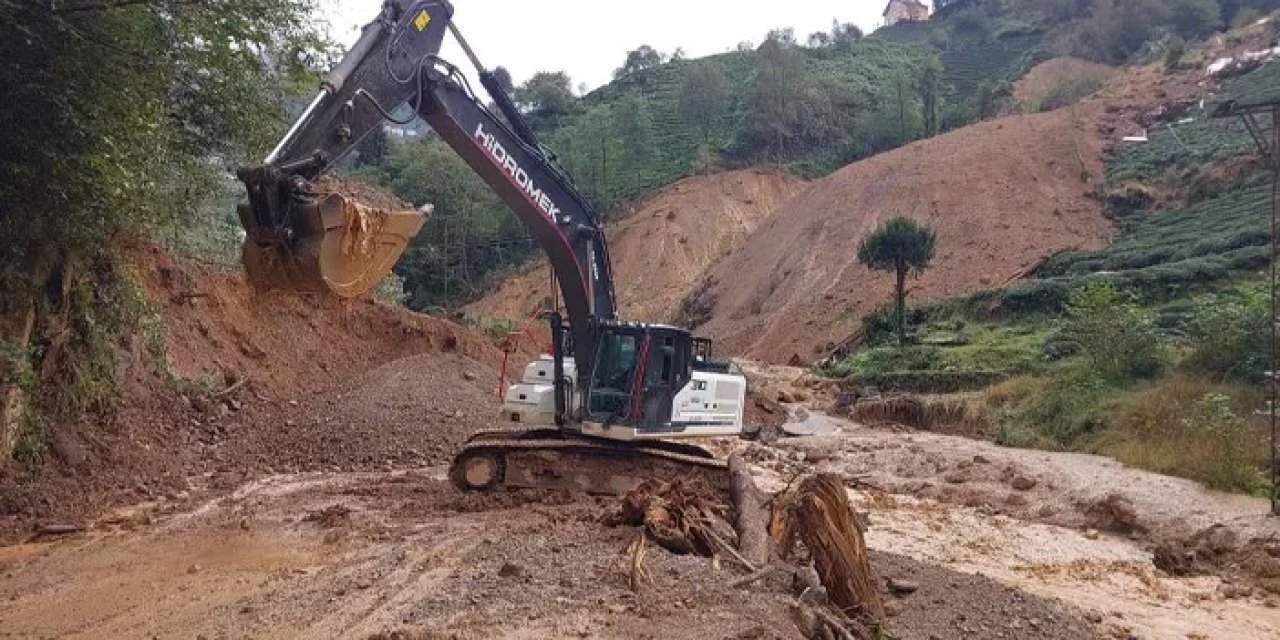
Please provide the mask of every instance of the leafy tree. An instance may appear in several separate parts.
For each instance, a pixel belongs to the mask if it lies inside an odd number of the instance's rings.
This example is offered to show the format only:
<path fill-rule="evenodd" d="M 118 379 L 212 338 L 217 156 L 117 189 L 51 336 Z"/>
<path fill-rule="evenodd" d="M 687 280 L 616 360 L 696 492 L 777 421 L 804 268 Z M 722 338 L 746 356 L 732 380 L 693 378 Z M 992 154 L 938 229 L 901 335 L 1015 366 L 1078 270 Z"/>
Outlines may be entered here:
<path fill-rule="evenodd" d="M 692 64 L 685 76 L 680 91 L 680 110 L 686 121 L 695 126 L 704 142 L 708 139 L 717 122 L 722 118 L 728 106 L 728 96 L 725 79 L 718 66 L 706 60 L 699 60 Z"/>
<path fill-rule="evenodd" d="M 923 116 L 924 135 L 929 136 L 936 135 L 939 131 L 939 119 L 941 111 L 942 74 L 943 68 L 941 63 L 935 55 L 926 59 L 919 72 L 919 87 Z"/>
<path fill-rule="evenodd" d="M 848 51 L 852 49 L 855 44 L 862 40 L 864 33 L 857 25 L 850 23 L 841 23 L 837 20 L 833 20 L 833 24 L 831 30 L 830 41 L 833 47 L 841 51 Z"/>
<path fill-rule="evenodd" d="M 820 31 L 812 33 L 808 37 L 806 43 L 809 48 L 817 49 L 824 48 L 831 45 L 832 39 L 830 33 Z"/>
<path fill-rule="evenodd" d="M 616 69 L 613 75 L 616 80 L 642 71 L 660 66 L 669 59 L 667 55 L 647 45 L 642 45 L 635 50 L 628 52 L 625 62 L 620 68 Z"/>
<path fill-rule="evenodd" d="M 431 203 L 436 209 L 396 267 L 411 308 L 425 311 L 475 299 L 501 270 L 530 257 L 532 252 L 527 233 L 519 221 L 484 182 L 441 139 L 430 137 L 409 142 L 391 144 L 385 165 L 375 173 L 365 173 L 360 176 L 381 183 L 403 199 L 416 205 Z"/>
<path fill-rule="evenodd" d="M 574 111 L 576 104 L 576 99 L 573 93 L 571 78 L 563 71 L 556 72 L 538 72 L 514 91 L 514 99 L 521 108 L 525 110 L 532 124 L 540 128 L 549 128 L 558 125 L 564 117 Z"/>
<path fill-rule="evenodd" d="M 934 256 L 936 244 L 936 233 L 930 228 L 900 215 L 889 220 L 860 242 L 857 255 L 859 262 L 873 270 L 894 272 L 895 276 L 895 295 L 898 337 L 900 344 L 906 344 L 907 340 L 905 305 L 907 276 L 913 272 L 918 275 L 928 268 Z"/>
<path fill-rule="evenodd" d="M 222 195 L 228 169 L 260 160 L 286 126 L 281 96 L 314 91 L 310 71 L 328 60 L 328 46 L 316 29 L 316 8 L 311 0 L 228 0 L 216 3 L 167 0 L 33 2 L 29 0 L 0 0 L 0 81 L 10 93 L 0 117 L 0 249 L 0 314 L 36 307 L 39 327 L 68 327 L 56 338 L 61 347 L 44 352 L 34 369 L 47 372 L 42 393 L 52 409 L 87 408 L 114 386 L 111 341 L 138 318 L 122 311 L 130 299 L 114 250 L 122 237 L 154 236 L 190 225 L 204 203 Z M 36 335 L 34 341 L 51 341 L 54 336 Z"/>

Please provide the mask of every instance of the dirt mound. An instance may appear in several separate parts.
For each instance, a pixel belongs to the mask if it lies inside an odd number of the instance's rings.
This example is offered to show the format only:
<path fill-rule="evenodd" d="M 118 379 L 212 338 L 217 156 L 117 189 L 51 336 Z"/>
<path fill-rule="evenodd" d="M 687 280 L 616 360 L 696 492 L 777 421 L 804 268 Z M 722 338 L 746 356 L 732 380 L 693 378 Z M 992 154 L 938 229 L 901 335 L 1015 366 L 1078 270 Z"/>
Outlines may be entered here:
<path fill-rule="evenodd" d="M 781 171 L 770 169 L 750 169 L 707 176 L 696 176 L 679 181 L 609 228 L 610 250 L 616 274 L 620 313 L 627 320 L 662 322 L 670 321 L 702 272 L 718 260 L 740 247 L 753 230 L 782 203 L 801 191 L 806 183 Z M 468 316 L 524 321 L 549 299 L 549 271 L 545 264 L 508 280 L 497 292 L 466 308 Z"/>
<path fill-rule="evenodd" d="M 1085 83 L 1095 81 L 1102 83 L 1116 74 L 1118 70 L 1110 66 L 1071 57 L 1061 57 L 1042 62 L 1034 67 L 1014 85 L 1014 102 L 1039 102 L 1047 95 L 1065 84 Z"/>
<path fill-rule="evenodd" d="M 1064 112 L 1009 118 L 981 124 L 895 150 L 846 167 L 785 204 L 740 249 L 714 267 L 685 305 L 685 320 L 700 326 L 699 333 L 724 341 L 728 351 L 774 362 L 810 362 L 858 330 L 860 317 L 892 299 L 892 275 L 867 271 L 856 260 L 858 242 L 888 218 L 903 214 L 935 227 L 939 240 L 934 264 L 920 279 L 909 282 L 911 299 L 956 295 L 1002 284 L 1022 276 L 1046 257 L 1064 250 L 1101 247 L 1112 233 L 1097 194 L 1102 173 L 1101 140 L 1093 129 Z"/>
<path fill-rule="evenodd" d="M 438 463 L 471 429 L 486 425 L 495 408 L 492 392 L 501 355 L 483 338 L 451 323 L 366 300 L 343 301 L 327 297 L 254 293 L 241 275 L 179 260 L 153 248 L 133 249 L 132 269 L 162 325 L 153 337 L 133 336 L 114 347 L 122 397 L 111 411 L 76 424 L 51 425 L 40 465 L 31 468 L 12 462 L 0 466 L 0 539 L 24 536 L 33 523 L 64 522 L 80 524 L 112 507 L 184 494 L 205 484 L 226 485 L 275 469 L 383 468 L 390 465 Z M 374 368 L 413 355 L 408 367 Z"/>

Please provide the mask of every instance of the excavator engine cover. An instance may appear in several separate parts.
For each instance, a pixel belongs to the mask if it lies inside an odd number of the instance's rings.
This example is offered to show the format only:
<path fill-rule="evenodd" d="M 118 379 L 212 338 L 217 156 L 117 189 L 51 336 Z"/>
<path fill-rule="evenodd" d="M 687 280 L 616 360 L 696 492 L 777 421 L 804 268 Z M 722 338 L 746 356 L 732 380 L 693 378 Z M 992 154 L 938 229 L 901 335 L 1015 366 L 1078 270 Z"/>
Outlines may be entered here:
<path fill-rule="evenodd" d="M 251 283 L 259 289 L 310 292 L 330 292 L 344 298 L 357 297 L 373 289 L 385 278 L 425 221 L 425 214 L 400 203 L 388 203 L 392 198 L 377 198 L 379 206 L 356 200 L 367 192 L 329 179 L 320 184 L 297 177 L 282 180 L 271 167 L 261 167 L 242 171 L 240 176 L 248 188 L 249 200 L 237 209 L 246 234 L 242 252 L 243 263 Z"/>

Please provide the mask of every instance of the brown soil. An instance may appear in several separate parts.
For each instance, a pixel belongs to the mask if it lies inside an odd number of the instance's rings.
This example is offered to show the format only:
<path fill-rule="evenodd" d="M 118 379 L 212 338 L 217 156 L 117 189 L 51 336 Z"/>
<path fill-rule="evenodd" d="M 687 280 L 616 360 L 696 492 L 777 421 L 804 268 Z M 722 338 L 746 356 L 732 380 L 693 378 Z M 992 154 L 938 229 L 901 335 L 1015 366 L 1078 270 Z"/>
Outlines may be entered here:
<path fill-rule="evenodd" d="M 670 187 L 609 227 L 610 249 L 616 276 L 620 316 L 627 320 L 661 322 L 670 321 L 704 270 L 741 246 L 756 228 L 777 206 L 803 189 L 804 182 L 776 169 L 750 169 L 719 174 L 687 178 Z M 544 264 L 507 281 L 499 291 L 466 308 L 469 316 L 525 321 L 549 299 L 549 270 Z"/>
<path fill-rule="evenodd" d="M 1014 102 L 1038 102 L 1049 92 L 1062 83 L 1094 79 L 1107 80 L 1117 73 L 1117 68 L 1072 57 L 1061 57 L 1048 60 L 1035 66 L 1021 79 L 1014 86 Z"/>
<path fill-rule="evenodd" d="M 773 362 L 812 362 L 859 328 L 858 318 L 892 299 L 892 275 L 867 271 L 856 259 L 858 242 L 888 218 L 903 214 L 935 227 L 939 240 L 934 264 L 920 279 L 909 282 L 912 299 L 956 295 L 1003 284 L 1020 277 L 1049 255 L 1065 250 L 1102 247 L 1112 233 L 1097 196 L 1102 172 L 1100 139 L 1067 112 L 1009 118 L 980 124 L 868 159 L 841 170 L 784 205 L 739 250 L 712 268 L 689 306 L 711 319 L 697 330 L 724 343 L 730 352 Z"/>
<path fill-rule="evenodd" d="M 189 637 L 428 638 L 801 638 L 789 613 L 798 591 L 780 575 L 741 589 L 729 586 L 743 572 L 727 563 L 717 569 L 706 558 L 672 554 L 650 544 L 644 559 L 649 580 L 631 592 L 623 552 L 639 534 L 635 528 L 600 524 L 618 503 L 579 496 L 531 493 L 460 496 L 438 477 L 412 472 L 391 474 L 318 474 L 278 477 L 250 484 L 229 496 L 166 515 L 142 531 L 105 531 L 55 544 L 34 544 L 0 550 L 0 598 L 6 603 L 0 635 L 19 637 Z M 898 555 L 874 553 L 871 560 L 881 577 L 917 587 L 894 597 L 886 591 L 891 636 L 907 640 L 962 637 L 1021 637 L 1026 631 L 1047 639 L 1096 638 L 1092 624 L 1067 607 L 1011 589 L 990 579 L 929 566 Z"/>
<path fill-rule="evenodd" d="M 365 300 L 343 301 L 325 297 L 254 293 L 241 276 L 173 259 L 160 250 L 135 249 L 132 269 L 164 323 L 165 365 L 153 361 L 140 335 L 118 346 L 117 366 L 123 397 L 113 410 L 72 425 L 52 425 L 43 463 L 33 470 L 11 460 L 0 466 L 0 540 L 24 537 L 38 523 L 84 524 L 111 507 L 189 491 L 205 476 L 224 486 L 272 469 L 357 468 L 444 460 L 441 448 L 460 441 L 463 432 L 487 426 L 499 354 L 485 339 L 451 323 Z M 361 373 L 414 353 L 423 360 L 422 372 L 410 380 L 377 369 L 358 378 Z M 348 418 L 349 407 L 377 402 L 385 409 L 377 421 Z M 413 417 L 402 410 L 403 397 L 431 397 L 430 410 Z"/>
<path fill-rule="evenodd" d="M 325 174 L 314 182 L 314 186 L 318 191 L 340 195 L 350 199 L 357 203 L 369 207 L 391 211 L 398 211 L 415 209 L 413 205 L 406 202 L 394 194 L 384 190 L 365 183 L 352 180 L 346 180 L 334 174 Z"/>

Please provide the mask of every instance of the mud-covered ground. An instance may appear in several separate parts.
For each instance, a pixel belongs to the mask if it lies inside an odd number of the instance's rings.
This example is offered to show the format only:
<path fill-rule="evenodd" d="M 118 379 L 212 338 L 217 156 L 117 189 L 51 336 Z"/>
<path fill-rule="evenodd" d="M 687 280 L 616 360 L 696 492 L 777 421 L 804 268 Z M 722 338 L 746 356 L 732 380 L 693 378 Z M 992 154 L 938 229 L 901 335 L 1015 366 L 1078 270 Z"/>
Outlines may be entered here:
<path fill-rule="evenodd" d="M 324 473 L 276 476 L 252 483 L 227 496 L 154 513 L 155 524 L 137 528 L 106 525 L 79 539 L 16 546 L 0 550 L 0 637 L 187 637 L 224 638 L 265 637 L 360 638 L 404 632 L 408 637 L 513 638 L 582 637 L 619 638 L 799 638 L 790 611 L 796 595 L 788 579 L 776 578 L 744 589 L 729 586 L 742 571 L 698 557 L 673 555 L 653 546 L 645 556 L 650 580 L 636 593 L 629 588 L 624 551 L 638 534 L 628 527 L 608 527 L 599 521 L 617 507 L 612 500 L 562 494 L 459 495 L 432 470 L 365 474 Z M 1090 638 L 1092 626 L 1079 611 L 984 578 L 922 563 L 902 555 L 879 552 L 872 559 L 879 574 L 915 590 L 889 599 L 891 631 L 899 638 L 1007 637 Z"/>

